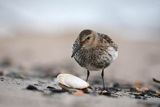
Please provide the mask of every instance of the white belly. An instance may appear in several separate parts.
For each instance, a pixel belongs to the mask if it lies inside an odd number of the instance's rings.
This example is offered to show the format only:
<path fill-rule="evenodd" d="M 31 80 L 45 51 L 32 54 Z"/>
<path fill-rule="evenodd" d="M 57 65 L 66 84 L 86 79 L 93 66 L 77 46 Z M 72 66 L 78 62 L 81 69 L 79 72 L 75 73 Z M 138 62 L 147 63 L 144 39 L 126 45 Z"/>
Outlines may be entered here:
<path fill-rule="evenodd" d="M 116 51 L 113 47 L 109 47 L 108 50 L 108 52 L 112 57 L 113 62 L 118 56 L 118 51 Z"/>

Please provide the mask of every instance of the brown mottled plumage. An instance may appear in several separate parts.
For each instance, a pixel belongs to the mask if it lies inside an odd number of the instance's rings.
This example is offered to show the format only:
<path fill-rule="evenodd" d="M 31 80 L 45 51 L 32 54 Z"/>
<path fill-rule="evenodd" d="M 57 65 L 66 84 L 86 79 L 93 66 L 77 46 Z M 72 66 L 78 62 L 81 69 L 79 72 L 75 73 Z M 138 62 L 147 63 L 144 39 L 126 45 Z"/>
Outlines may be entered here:
<path fill-rule="evenodd" d="M 86 29 L 81 32 L 73 45 L 73 51 L 72 55 L 79 65 L 87 69 L 87 76 L 86 81 L 88 81 L 88 79 L 90 72 L 88 71 L 93 71 L 102 70 L 101 77 L 102 75 L 103 84 L 103 88 L 105 88 L 104 79 L 103 80 L 104 73 L 104 69 L 110 65 L 112 61 L 114 61 L 118 56 L 118 46 L 114 43 L 110 37 L 104 34 L 99 33 L 92 30 Z"/>

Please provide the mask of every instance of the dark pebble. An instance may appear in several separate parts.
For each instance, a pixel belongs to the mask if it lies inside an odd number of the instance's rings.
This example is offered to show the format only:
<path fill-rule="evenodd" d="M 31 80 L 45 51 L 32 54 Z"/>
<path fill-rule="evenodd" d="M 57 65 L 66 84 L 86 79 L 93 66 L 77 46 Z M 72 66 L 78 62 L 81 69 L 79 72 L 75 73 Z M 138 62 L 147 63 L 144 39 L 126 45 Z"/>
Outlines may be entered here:
<path fill-rule="evenodd" d="M 108 91 L 113 92 L 115 92 L 113 93 L 123 90 L 121 88 L 115 87 L 111 87 L 107 89 Z"/>
<path fill-rule="evenodd" d="M 4 81 L 4 78 L 2 76 L 0 79 L 2 81 Z"/>
<path fill-rule="evenodd" d="M 113 87 L 115 88 L 119 88 L 120 86 L 120 84 L 118 83 L 113 83 Z"/>
<path fill-rule="evenodd" d="M 135 94 L 135 99 L 142 99 L 142 96 L 136 95 Z"/>
<path fill-rule="evenodd" d="M 130 90 L 130 92 L 137 92 L 137 90 L 135 88 L 131 87 Z"/>
<path fill-rule="evenodd" d="M 36 87 L 32 85 L 28 85 L 26 88 L 27 90 L 38 91 L 37 87 Z"/>
<path fill-rule="evenodd" d="M 107 91 L 103 91 L 99 94 L 102 95 L 110 96 L 111 98 L 111 93 Z"/>
<path fill-rule="evenodd" d="M 49 89 L 56 89 L 54 87 L 48 86 L 46 87 Z"/>

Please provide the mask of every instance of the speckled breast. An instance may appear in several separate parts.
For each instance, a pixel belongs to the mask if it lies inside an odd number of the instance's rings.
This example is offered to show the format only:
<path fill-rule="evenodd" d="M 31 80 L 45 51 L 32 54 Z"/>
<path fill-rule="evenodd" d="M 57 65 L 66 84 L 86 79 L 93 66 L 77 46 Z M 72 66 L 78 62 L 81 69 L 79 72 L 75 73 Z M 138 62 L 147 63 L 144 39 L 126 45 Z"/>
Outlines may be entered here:
<path fill-rule="evenodd" d="M 74 57 L 75 60 L 77 61 L 79 65 L 89 70 L 96 70 L 94 71 L 99 70 L 106 68 L 112 61 L 112 59 L 111 55 L 108 54 L 107 49 L 102 49 L 98 48 L 100 49 L 82 49 L 77 52 Z"/>

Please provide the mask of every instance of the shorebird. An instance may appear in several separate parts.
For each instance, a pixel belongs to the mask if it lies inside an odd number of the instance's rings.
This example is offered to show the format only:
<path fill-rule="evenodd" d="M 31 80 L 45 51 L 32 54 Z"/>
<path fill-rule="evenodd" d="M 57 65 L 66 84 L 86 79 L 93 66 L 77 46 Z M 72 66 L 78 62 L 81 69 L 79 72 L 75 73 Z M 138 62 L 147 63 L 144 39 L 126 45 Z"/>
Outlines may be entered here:
<path fill-rule="evenodd" d="M 79 35 L 75 41 L 73 45 L 72 57 L 74 57 L 74 58 L 78 64 L 82 67 L 84 67 L 87 71 L 87 76 L 86 80 L 87 82 L 90 74 L 90 71 L 97 71 L 102 70 L 101 74 L 103 85 L 103 89 L 105 89 L 104 76 L 104 69 L 110 65 L 118 56 L 118 47 L 116 43 L 112 41 L 112 40 L 108 35 L 100 33 L 97 32 L 89 29 L 84 29 L 86 30 L 81 31 Z"/>

